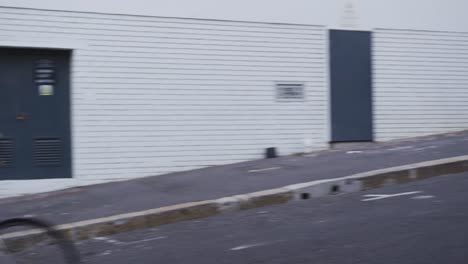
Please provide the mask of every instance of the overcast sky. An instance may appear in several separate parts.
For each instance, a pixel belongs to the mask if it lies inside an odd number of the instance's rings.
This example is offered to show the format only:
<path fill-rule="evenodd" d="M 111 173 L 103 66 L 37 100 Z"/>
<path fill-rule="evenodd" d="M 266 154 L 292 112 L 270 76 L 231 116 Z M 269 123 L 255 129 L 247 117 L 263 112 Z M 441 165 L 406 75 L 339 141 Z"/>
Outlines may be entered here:
<path fill-rule="evenodd" d="M 214 19 L 241 20 L 272 22 L 285 22 L 324 25 L 335 27 L 339 26 L 343 18 L 343 10 L 346 2 L 352 2 L 358 19 L 358 23 L 362 28 L 387 27 L 467 31 L 468 17 L 465 13 L 468 9 L 468 0 L 0 0 L 0 6 L 18 6 L 51 9 L 135 14 L 176 17 L 188 17 Z"/>

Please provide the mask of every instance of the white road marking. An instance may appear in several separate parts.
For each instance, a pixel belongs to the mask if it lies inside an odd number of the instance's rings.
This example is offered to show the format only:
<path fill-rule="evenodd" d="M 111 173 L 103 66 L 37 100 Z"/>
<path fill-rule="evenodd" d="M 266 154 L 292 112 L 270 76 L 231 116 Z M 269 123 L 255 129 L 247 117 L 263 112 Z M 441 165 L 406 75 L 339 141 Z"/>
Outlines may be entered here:
<path fill-rule="evenodd" d="M 252 244 L 248 245 L 244 245 L 236 247 L 230 249 L 231 251 L 235 251 L 242 250 L 258 246 L 260 246 L 263 244 Z"/>
<path fill-rule="evenodd" d="M 93 239 L 93 240 L 102 241 L 112 244 L 116 245 L 120 245 L 124 243 L 121 242 L 110 238 L 104 237 L 96 237 L 94 238 Z"/>
<path fill-rule="evenodd" d="M 113 239 L 106 237 L 97 237 L 93 238 L 94 240 L 107 242 L 107 243 L 115 245 L 129 245 L 142 243 L 168 238 L 165 236 L 161 236 L 153 238 L 140 240 L 128 242 L 124 242 Z"/>
<path fill-rule="evenodd" d="M 258 169 L 254 170 L 250 170 L 248 171 L 249 173 L 260 172 L 275 170 L 281 169 L 283 167 L 271 167 L 273 168 Z"/>
<path fill-rule="evenodd" d="M 23 215 L 24 218 L 34 218 L 37 216 L 33 214 L 26 214 L 28 215 Z"/>
<path fill-rule="evenodd" d="M 429 147 L 424 147 L 413 149 L 413 151 L 421 151 L 430 149 L 434 149 L 438 147 L 436 146 L 427 146 Z"/>
<path fill-rule="evenodd" d="M 410 192 L 400 193 L 388 195 L 380 194 L 376 194 L 364 195 L 364 197 L 373 197 L 371 198 L 370 198 L 362 200 L 360 201 L 372 201 L 379 200 L 383 199 L 396 197 L 403 196 L 411 195 L 415 194 L 422 193 L 421 191 L 413 191 L 415 192 Z"/>
<path fill-rule="evenodd" d="M 400 146 L 402 147 L 397 147 L 388 149 L 388 151 L 397 151 L 411 149 L 414 147 L 412 146 Z"/>
<path fill-rule="evenodd" d="M 147 239 L 139 240 L 137 241 L 127 242 L 124 244 L 128 245 L 142 243 L 158 240 L 168 238 L 164 236 L 160 236 L 158 237 Z"/>
<path fill-rule="evenodd" d="M 112 252 L 112 250 L 106 250 L 106 251 L 100 254 L 99 255 L 99 256 L 103 256 L 110 255 Z"/>
<path fill-rule="evenodd" d="M 330 221 L 327 220 L 322 220 L 315 223 L 320 223 L 318 224 L 322 223 L 326 223 Z"/>
<path fill-rule="evenodd" d="M 229 249 L 232 251 L 236 251 L 248 249 L 250 248 L 263 246 L 279 242 L 280 241 L 272 241 L 274 242 L 269 242 L 259 243 L 243 245 Z"/>
<path fill-rule="evenodd" d="M 363 152 L 364 151 L 348 151 L 345 153 L 350 154 L 359 154 Z"/>
<path fill-rule="evenodd" d="M 417 196 L 411 198 L 413 199 L 417 199 L 415 200 L 422 199 L 431 199 L 436 197 L 432 195 L 420 195 L 422 196 Z"/>

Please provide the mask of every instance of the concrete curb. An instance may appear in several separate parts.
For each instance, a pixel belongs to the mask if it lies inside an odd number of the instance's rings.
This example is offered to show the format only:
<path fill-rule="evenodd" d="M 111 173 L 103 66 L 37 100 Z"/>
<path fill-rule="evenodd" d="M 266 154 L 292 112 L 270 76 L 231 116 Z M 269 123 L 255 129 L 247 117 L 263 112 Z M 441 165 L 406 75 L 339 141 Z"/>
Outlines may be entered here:
<path fill-rule="evenodd" d="M 287 186 L 280 188 L 211 200 L 181 204 L 142 211 L 83 221 L 57 226 L 56 228 L 64 232 L 72 241 L 79 241 L 101 236 L 105 236 L 189 220 L 203 218 L 224 213 L 250 209 L 301 200 L 345 193 L 350 193 L 430 178 L 443 175 L 468 172 L 468 155 L 424 162 L 361 173 L 345 177 L 301 183 Z M 31 230 L 7 234 L 0 237 L 4 239 L 4 243 L 8 246 L 12 246 L 15 250 L 21 250 L 32 246 L 45 240 L 47 236 L 36 230 Z"/>

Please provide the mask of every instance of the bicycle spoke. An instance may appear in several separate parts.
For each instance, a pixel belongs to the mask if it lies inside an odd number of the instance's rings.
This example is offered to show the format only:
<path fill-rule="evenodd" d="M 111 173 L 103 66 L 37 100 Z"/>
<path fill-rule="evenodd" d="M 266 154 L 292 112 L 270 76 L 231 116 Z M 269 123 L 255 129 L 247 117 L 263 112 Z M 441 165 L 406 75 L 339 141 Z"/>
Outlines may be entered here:
<path fill-rule="evenodd" d="M 14 221 L 0 223 L 0 236 L 33 229 L 37 231 L 38 239 L 32 238 L 22 241 L 14 240 L 10 237 L 6 238 L 2 243 L 3 253 L 0 257 L 0 263 L 23 264 L 59 264 L 63 263 L 68 264 L 75 264 L 79 263 L 79 257 L 72 243 L 66 240 L 60 232 L 54 230 L 46 223 L 30 219 L 14 219 Z M 29 243 L 33 241 L 35 243 Z"/>
<path fill-rule="evenodd" d="M 10 252 L 8 252 L 8 250 L 3 240 L 4 239 L 0 239 L 0 263 L 5 264 L 17 264 L 17 263 L 12 255 L 12 253 Z"/>

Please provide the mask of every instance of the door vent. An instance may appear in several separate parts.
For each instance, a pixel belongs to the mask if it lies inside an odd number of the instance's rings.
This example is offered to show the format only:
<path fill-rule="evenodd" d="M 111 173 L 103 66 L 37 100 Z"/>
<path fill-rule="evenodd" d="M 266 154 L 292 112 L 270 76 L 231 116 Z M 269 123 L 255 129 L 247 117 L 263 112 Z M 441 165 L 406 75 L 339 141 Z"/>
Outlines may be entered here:
<path fill-rule="evenodd" d="M 0 139 L 0 168 L 4 168 L 11 167 L 13 163 L 14 158 L 13 157 L 14 149 L 14 145 L 12 140 L 8 139 Z"/>
<path fill-rule="evenodd" d="M 34 142 L 34 154 L 33 152 L 34 160 L 34 165 L 39 167 L 52 166 L 62 166 L 62 158 L 63 154 L 62 147 L 62 143 L 60 139 L 55 139 L 49 138 L 51 139 L 36 139 Z"/>
<path fill-rule="evenodd" d="M 294 101 L 300 101 L 305 99 L 305 94 L 304 83 L 276 83 L 276 92 L 277 100 Z"/>

